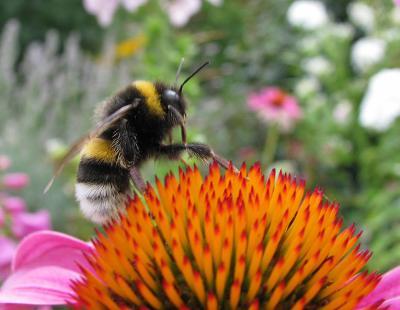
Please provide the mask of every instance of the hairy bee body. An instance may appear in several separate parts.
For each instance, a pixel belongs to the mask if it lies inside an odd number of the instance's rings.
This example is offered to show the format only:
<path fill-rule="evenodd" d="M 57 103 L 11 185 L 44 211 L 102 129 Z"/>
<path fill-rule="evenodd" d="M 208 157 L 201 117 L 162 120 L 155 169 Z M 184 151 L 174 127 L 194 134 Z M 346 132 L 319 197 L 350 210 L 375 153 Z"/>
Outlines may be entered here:
<path fill-rule="evenodd" d="M 112 146 L 112 141 L 101 138 L 94 138 L 88 142 L 82 151 L 82 155 L 79 166 L 75 191 L 77 200 L 79 201 L 81 210 L 86 217 L 96 222 L 102 223 L 108 219 L 118 217 L 117 210 L 122 210 L 128 196 L 129 190 L 129 170 L 121 165 L 116 153 Z"/>
<path fill-rule="evenodd" d="M 171 88 L 162 83 L 155 83 L 144 81 L 135 81 L 103 104 L 97 114 L 103 120 L 125 105 L 129 105 L 136 100 L 140 102 L 135 110 L 130 112 L 121 120 L 109 128 L 98 137 L 92 139 L 83 147 L 77 176 L 76 197 L 85 216 L 95 222 L 102 223 L 111 218 L 116 218 L 119 211 L 123 210 L 129 192 L 130 171 L 131 167 L 138 167 L 142 162 L 151 157 L 157 156 L 162 141 L 170 129 L 175 125 L 169 114 L 167 105 L 173 103 L 164 101 L 162 97 L 165 91 Z M 176 107 L 181 113 L 185 114 L 183 102 L 176 102 Z"/>
<path fill-rule="evenodd" d="M 215 153 L 208 145 L 199 143 L 187 143 L 185 122 L 186 116 L 186 102 L 182 93 L 184 85 L 208 63 L 208 61 L 195 70 L 192 74 L 183 81 L 179 88 L 158 82 L 136 81 L 127 86 L 100 106 L 97 112 L 98 122 L 92 130 L 75 141 L 57 165 L 54 174 L 44 190 L 44 194 L 49 190 L 55 179 L 62 171 L 65 165 L 81 151 L 81 158 L 77 174 L 76 197 L 85 216 L 95 222 L 103 224 L 111 220 L 118 219 L 120 213 L 125 211 L 126 202 L 129 198 L 131 180 L 138 191 L 142 192 L 146 189 L 146 185 L 140 174 L 139 168 L 142 163 L 150 158 L 163 157 L 174 160 L 180 159 L 183 152 L 187 152 L 191 155 L 205 161 L 210 159 L 214 160 L 221 166 L 227 169 L 231 165 L 227 160 Z M 180 125 L 182 141 L 178 143 L 172 143 L 171 130 Z M 176 84 L 182 63 L 181 61 L 176 78 Z M 164 141 L 168 135 L 169 141 Z M 238 168 L 233 167 L 237 173 Z"/>

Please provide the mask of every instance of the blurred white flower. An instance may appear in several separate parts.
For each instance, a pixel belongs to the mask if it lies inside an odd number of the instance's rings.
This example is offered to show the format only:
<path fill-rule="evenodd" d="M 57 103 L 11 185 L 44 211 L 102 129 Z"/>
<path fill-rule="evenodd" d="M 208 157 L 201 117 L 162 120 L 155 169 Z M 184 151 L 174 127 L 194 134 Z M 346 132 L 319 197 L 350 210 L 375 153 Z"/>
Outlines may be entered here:
<path fill-rule="evenodd" d="M 383 131 L 389 128 L 391 125 L 400 114 L 400 93 L 399 89 L 400 83 L 400 69 L 384 69 L 376 74 L 370 79 L 367 91 L 362 101 L 361 105 L 359 118 L 360 124 L 364 127 L 379 131 Z"/>
<path fill-rule="evenodd" d="M 207 1 L 216 6 L 217 6 L 221 5 L 223 1 L 221 0 L 209 0 Z"/>
<path fill-rule="evenodd" d="M 400 29 L 397 28 L 399 27 L 394 27 L 382 31 L 380 34 L 380 35 L 387 43 L 397 41 L 400 39 Z"/>
<path fill-rule="evenodd" d="M 336 105 L 333 111 L 333 118 L 337 124 L 343 125 L 344 124 L 348 123 L 352 110 L 352 103 L 347 100 L 343 100 Z"/>
<path fill-rule="evenodd" d="M 381 39 L 377 38 L 369 37 L 364 37 L 359 40 L 353 45 L 351 53 L 351 60 L 354 67 L 357 71 L 362 72 L 366 71 L 376 64 L 380 62 L 383 58 L 385 53 L 386 45 L 385 41 Z"/>
<path fill-rule="evenodd" d="M 299 0 L 292 3 L 289 8 L 287 12 L 287 18 L 290 25 L 310 30 L 316 29 L 328 23 L 329 19 L 328 14 L 325 7 L 321 2 L 313 0 Z"/>
<path fill-rule="evenodd" d="M 375 22 L 375 18 L 374 13 L 371 7 L 364 3 L 360 2 L 352 2 L 348 7 L 348 14 L 350 19 L 355 25 L 368 32 L 370 32 L 374 27 Z"/>
<path fill-rule="evenodd" d="M 310 74 L 318 77 L 326 75 L 332 72 L 333 71 L 333 67 L 330 61 L 326 58 L 321 56 L 316 56 L 318 57 L 314 57 L 306 59 L 302 62 L 302 67 L 306 72 Z"/>
<path fill-rule="evenodd" d="M 321 40 L 315 35 L 311 35 L 313 36 L 307 36 L 300 40 L 299 44 L 299 48 L 304 52 L 310 54 L 314 54 L 318 53 L 321 44 Z"/>
<path fill-rule="evenodd" d="M 311 94 L 314 94 L 319 91 L 320 85 L 317 79 L 313 77 L 302 78 L 296 85 L 295 88 L 295 93 L 299 98 L 305 97 Z"/>
<path fill-rule="evenodd" d="M 142 4 L 143 5 L 149 1 L 147 0 L 120 0 L 124 8 L 130 12 L 132 12 L 139 8 Z"/>
<path fill-rule="evenodd" d="M 330 28 L 330 29 L 333 35 L 340 38 L 347 39 L 351 38 L 354 34 L 354 29 L 352 25 L 348 23 L 334 23 Z"/>
<path fill-rule="evenodd" d="M 400 6 L 397 6 L 393 8 L 391 16 L 391 20 L 396 24 L 400 24 Z"/>
<path fill-rule="evenodd" d="M 52 138 L 48 140 L 47 140 L 45 144 L 46 151 L 49 153 L 53 153 L 59 151 L 60 149 L 65 150 L 66 146 L 60 139 L 56 138 Z"/>
<path fill-rule="evenodd" d="M 328 99 L 325 94 L 320 93 L 316 93 L 318 94 L 315 94 L 309 98 L 306 103 L 307 105 L 308 111 L 312 112 L 320 110 L 322 108 L 326 107 L 328 103 Z"/>

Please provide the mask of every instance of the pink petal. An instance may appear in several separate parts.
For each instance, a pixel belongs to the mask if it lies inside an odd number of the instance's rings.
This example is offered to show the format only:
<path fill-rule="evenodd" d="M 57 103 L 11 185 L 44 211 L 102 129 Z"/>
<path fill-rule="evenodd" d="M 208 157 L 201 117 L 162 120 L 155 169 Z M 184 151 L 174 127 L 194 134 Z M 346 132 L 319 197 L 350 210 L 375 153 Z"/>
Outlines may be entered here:
<path fill-rule="evenodd" d="M 6 211 L 7 211 L 13 214 L 16 213 L 22 212 L 26 210 L 26 202 L 22 198 L 13 196 L 9 196 L 2 199 L 2 203 Z"/>
<path fill-rule="evenodd" d="M 7 156 L 3 155 L 0 155 L 0 170 L 6 170 L 11 165 L 11 161 L 10 160 Z"/>
<path fill-rule="evenodd" d="M 35 307 L 28 305 L 22 305 L 10 304 L 6 304 L 4 305 L 0 305 L 0 310 L 49 310 L 53 309 L 49 306 L 43 306 Z"/>
<path fill-rule="evenodd" d="M 263 120 L 267 123 L 274 123 L 279 125 L 280 129 L 286 131 L 293 127 L 294 121 L 301 118 L 301 110 L 296 99 L 283 91 L 277 87 L 266 87 L 259 92 L 250 94 L 247 104 L 251 110 L 256 111 L 261 118 Z"/>
<path fill-rule="evenodd" d="M 29 181 L 29 178 L 27 174 L 23 173 L 9 173 L 4 176 L 2 182 L 4 186 L 10 189 L 20 189 L 28 185 Z"/>
<path fill-rule="evenodd" d="M 50 219 L 50 213 L 46 210 L 42 210 L 35 213 L 31 213 L 23 212 L 15 213 L 12 217 L 12 226 L 11 228 L 14 235 L 18 238 L 22 238 L 26 236 L 31 233 L 41 230 L 47 230 L 51 228 Z"/>
<path fill-rule="evenodd" d="M 281 95 L 282 91 L 277 87 L 266 87 L 262 92 L 266 97 L 268 101 L 271 101 L 275 99 L 276 97 Z"/>
<path fill-rule="evenodd" d="M 400 297 L 396 297 L 396 298 L 389 299 L 382 303 L 381 307 L 379 308 L 383 309 L 396 310 L 400 310 Z"/>
<path fill-rule="evenodd" d="M 400 0 L 394 0 L 395 4 L 399 6 L 400 6 Z"/>
<path fill-rule="evenodd" d="M 3 226 L 4 222 L 4 212 L 2 208 L 0 206 L 0 228 Z"/>
<path fill-rule="evenodd" d="M 11 269 L 11 263 L 16 247 L 15 243 L 10 239 L 6 237 L 2 236 L 0 236 L 0 281 L 2 280 L 10 273 Z"/>
<path fill-rule="evenodd" d="M 41 231 L 30 235 L 21 242 L 14 257 L 12 264 L 13 273 L 4 283 L 0 291 L 0 303 L 28 304 L 33 305 L 60 305 L 68 302 L 72 302 L 71 297 L 73 291 L 70 286 L 71 280 L 76 280 L 80 278 L 81 272 L 77 264 L 91 270 L 83 254 L 84 253 L 89 254 L 92 248 L 90 244 L 64 234 L 50 231 Z"/>
<path fill-rule="evenodd" d="M 301 111 L 299 106 L 295 98 L 288 96 L 284 103 L 284 109 L 290 118 L 295 119 L 299 119 L 301 116 Z"/>
<path fill-rule="evenodd" d="M 247 102 L 250 109 L 254 111 L 257 111 L 263 108 L 263 107 L 267 101 L 267 100 L 264 95 L 256 93 L 252 93 L 249 97 Z"/>
<path fill-rule="evenodd" d="M 381 280 L 377 286 L 370 294 L 363 298 L 357 306 L 359 308 L 367 307 L 381 300 L 386 300 L 382 306 L 386 304 L 389 300 L 393 300 L 393 304 L 400 306 L 398 298 L 400 298 L 400 266 L 391 270 L 384 274 Z M 388 308 L 391 309 L 400 309 L 400 308 Z"/>

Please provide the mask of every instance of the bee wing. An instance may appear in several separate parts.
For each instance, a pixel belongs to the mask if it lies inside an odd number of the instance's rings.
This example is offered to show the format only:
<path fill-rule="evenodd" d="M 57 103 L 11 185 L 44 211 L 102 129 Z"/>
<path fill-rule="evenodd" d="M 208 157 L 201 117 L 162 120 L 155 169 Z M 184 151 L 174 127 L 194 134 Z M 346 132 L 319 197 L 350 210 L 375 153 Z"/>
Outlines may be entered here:
<path fill-rule="evenodd" d="M 54 181 L 60 174 L 64 168 L 66 164 L 74 158 L 81 150 L 87 141 L 100 135 L 109 128 L 116 122 L 122 118 L 131 110 L 137 107 L 140 101 L 141 100 L 135 100 L 132 104 L 124 106 L 112 114 L 107 117 L 103 120 L 91 131 L 87 134 L 78 139 L 77 141 L 72 144 L 68 151 L 59 162 L 56 166 L 53 176 L 45 187 L 44 192 L 45 194 L 49 190 L 52 185 Z"/>

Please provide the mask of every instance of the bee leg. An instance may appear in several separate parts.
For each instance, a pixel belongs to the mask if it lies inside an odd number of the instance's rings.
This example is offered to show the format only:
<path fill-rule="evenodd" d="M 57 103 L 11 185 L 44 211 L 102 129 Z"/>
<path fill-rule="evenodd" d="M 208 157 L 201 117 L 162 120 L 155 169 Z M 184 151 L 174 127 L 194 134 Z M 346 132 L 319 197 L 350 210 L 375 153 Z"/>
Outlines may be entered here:
<path fill-rule="evenodd" d="M 222 167 L 226 169 L 230 167 L 231 163 L 229 161 L 215 153 L 209 146 L 205 144 L 195 143 L 191 143 L 187 144 L 179 144 L 161 145 L 159 150 L 160 154 L 166 156 L 171 159 L 180 159 L 180 156 L 183 151 L 187 151 L 189 154 L 194 156 L 202 160 L 206 161 L 210 159 L 214 160 Z M 234 172 L 239 172 L 239 170 L 233 165 Z"/>
<path fill-rule="evenodd" d="M 185 144 L 170 144 L 166 145 L 162 144 L 159 147 L 159 151 L 158 153 L 159 155 L 167 157 L 168 159 L 175 160 L 180 160 L 181 158 L 182 153 L 187 150 L 185 146 Z"/>
<path fill-rule="evenodd" d="M 140 193 L 144 193 L 144 192 L 146 188 L 146 184 L 139 170 L 136 166 L 134 166 L 130 168 L 130 175 L 133 183 Z"/>
<path fill-rule="evenodd" d="M 190 143 L 186 145 L 186 146 L 188 153 L 202 160 L 207 160 L 212 159 L 216 161 L 220 166 L 228 170 L 231 165 L 232 165 L 233 170 L 237 173 L 239 173 L 239 169 L 226 159 L 219 155 L 214 152 L 208 145 L 199 143 Z"/>

